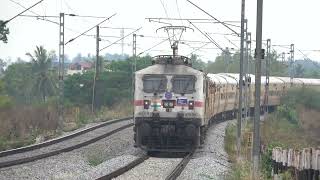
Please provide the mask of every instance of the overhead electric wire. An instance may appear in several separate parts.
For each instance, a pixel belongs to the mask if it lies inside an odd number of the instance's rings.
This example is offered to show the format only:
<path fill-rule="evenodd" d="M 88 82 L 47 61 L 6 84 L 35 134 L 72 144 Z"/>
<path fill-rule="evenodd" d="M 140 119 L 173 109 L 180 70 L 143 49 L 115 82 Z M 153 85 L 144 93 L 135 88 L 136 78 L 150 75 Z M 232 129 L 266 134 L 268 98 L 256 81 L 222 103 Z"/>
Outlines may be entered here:
<path fill-rule="evenodd" d="M 222 49 L 220 45 L 209 36 L 209 34 L 203 32 L 196 26 L 191 22 L 189 21 L 190 24 L 194 27 L 203 35 L 217 47 L 223 52 L 224 52 L 224 51 L 223 47 Z"/>
<path fill-rule="evenodd" d="M 196 7 L 203 12 L 209 16 L 217 21 L 230 30 L 239 36 L 240 36 L 239 33 L 238 33 L 223 22 L 219 20 L 204 10 L 197 5 L 192 2 L 189 0 L 187 0 L 189 3 Z"/>
<path fill-rule="evenodd" d="M 169 39 L 174 37 L 174 35 L 170 37 L 169 37 L 166 39 L 162 41 L 147 49 L 142 52 L 141 52 L 136 56 L 138 56 L 146 52 L 151 50 L 152 49 L 165 42 L 169 40 Z M 182 35 L 182 32 L 181 33 Z"/>
<path fill-rule="evenodd" d="M 30 12 L 36 15 L 37 16 L 25 15 L 21 15 L 19 16 L 30 17 L 36 17 L 38 21 L 39 20 L 46 21 L 54 24 L 59 25 L 59 23 L 45 18 L 45 16 L 43 16 L 31 10 L 28 11 Z M 15 1 L 11 0 L 10 1 L 16 4 L 25 9 L 27 9 L 26 7 L 19 3 Z M 66 29 L 72 32 L 79 33 L 79 32 L 75 30 L 65 26 L 65 30 Z M 58 17 L 60 16 L 56 16 L 56 18 Z M 90 35 L 86 35 L 84 36 L 88 36 Z M 54 16 L 49 16 L 52 17 Z"/>
<path fill-rule="evenodd" d="M 65 45 L 66 45 L 71 42 L 83 35 L 93 29 L 97 26 L 108 20 L 117 14 L 115 12 L 114 14 L 100 22 L 94 26 L 90 28 L 82 33 L 66 42 Z"/>
<path fill-rule="evenodd" d="M 29 17 L 42 18 L 59 18 L 59 16 L 44 15 L 20 15 L 18 16 L 25 17 Z"/>
<path fill-rule="evenodd" d="M 211 23 L 209 24 L 215 24 L 219 23 L 220 25 L 220 22 L 199 22 L 195 21 L 194 23 L 202 24 L 209 23 L 207 24 Z M 225 23 L 225 25 L 231 26 L 239 28 L 241 28 L 241 26 L 228 23 Z"/>
<path fill-rule="evenodd" d="M 202 46 L 197 48 L 188 54 L 187 56 L 194 54 L 193 53 L 198 51 L 206 46 L 212 42 L 208 43 L 207 43 Z"/>
<path fill-rule="evenodd" d="M 43 1 L 45 0 L 41 0 L 39 1 L 33 5 L 27 8 L 24 8 L 26 9 L 16 15 L 10 19 L 3 22 L 1 25 L 2 26 L 8 23 L 12 20 L 24 13 L 29 10 Z"/>
<path fill-rule="evenodd" d="M 227 41 L 228 39 L 228 42 L 232 44 L 232 45 L 238 49 L 239 49 L 239 47 L 229 39 L 225 36 L 224 37 Z"/>
<path fill-rule="evenodd" d="M 140 30 L 141 29 L 143 28 L 141 27 L 139 28 L 134 31 L 119 39 L 105 47 L 99 50 L 100 51 L 101 51 L 113 45 L 127 37 Z"/>
<path fill-rule="evenodd" d="M 149 22 L 155 22 L 163 24 L 171 25 L 172 27 L 172 23 L 162 22 L 160 20 L 156 21 L 151 19 L 149 19 Z"/>
<path fill-rule="evenodd" d="M 224 21 L 217 21 L 214 19 L 197 18 L 164 18 L 162 17 L 158 18 L 152 17 L 148 17 L 144 19 L 153 20 L 175 20 L 179 21 L 182 20 L 189 21 L 187 20 L 192 21 L 215 21 L 210 23 L 222 23 L 220 22 L 227 23 L 240 23 L 240 21 L 230 21 L 232 20 Z"/>
<path fill-rule="evenodd" d="M 125 27 L 126 28 L 116 27 L 110 27 L 102 26 L 99 28 L 112 29 L 119 29 L 117 30 L 121 29 L 119 30 L 124 29 L 131 30 L 135 30 L 135 28 L 131 28 Z"/>
<path fill-rule="evenodd" d="M 311 62 L 316 66 L 319 68 L 320 68 L 320 65 L 317 63 L 313 61 L 305 54 L 299 49 L 295 47 L 295 49 L 296 49 L 303 55 L 305 59 Z"/>
<path fill-rule="evenodd" d="M 176 2 L 176 5 L 179 17 L 181 19 L 181 14 L 180 11 L 178 4 L 178 0 L 174 1 Z M 181 21 L 182 25 L 184 25 L 183 21 L 182 20 Z"/>
<path fill-rule="evenodd" d="M 160 0 L 161 3 L 167 17 L 169 17 L 166 9 L 162 0 Z"/>

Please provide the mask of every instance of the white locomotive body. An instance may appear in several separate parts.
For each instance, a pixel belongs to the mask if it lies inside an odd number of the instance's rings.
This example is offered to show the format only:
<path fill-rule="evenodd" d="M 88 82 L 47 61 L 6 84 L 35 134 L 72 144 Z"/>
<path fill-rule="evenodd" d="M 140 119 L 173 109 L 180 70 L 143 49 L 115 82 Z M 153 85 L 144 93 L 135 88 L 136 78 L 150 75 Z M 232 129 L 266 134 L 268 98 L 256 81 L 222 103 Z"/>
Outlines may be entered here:
<path fill-rule="evenodd" d="M 173 58 L 170 56 L 158 56 L 158 63 L 135 73 L 134 113 L 135 127 L 135 145 L 149 151 L 156 151 L 166 150 L 174 151 L 189 150 L 193 147 L 197 147 L 200 143 L 200 130 L 204 125 L 204 98 L 203 91 L 204 73 L 184 64 L 186 57 L 175 56 L 175 62 L 181 61 L 178 63 L 167 63 L 167 59 Z"/>

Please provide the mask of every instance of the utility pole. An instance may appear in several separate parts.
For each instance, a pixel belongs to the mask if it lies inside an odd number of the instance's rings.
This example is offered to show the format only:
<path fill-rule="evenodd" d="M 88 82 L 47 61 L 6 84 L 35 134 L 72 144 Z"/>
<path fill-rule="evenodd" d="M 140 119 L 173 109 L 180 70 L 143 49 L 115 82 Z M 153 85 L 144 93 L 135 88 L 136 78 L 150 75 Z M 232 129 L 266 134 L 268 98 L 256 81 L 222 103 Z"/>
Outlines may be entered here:
<path fill-rule="evenodd" d="M 251 70 L 251 61 L 250 63 L 251 55 L 251 34 L 252 33 L 248 32 L 248 37 L 247 41 L 248 47 L 248 72 L 250 75 L 252 71 Z M 248 77 L 249 79 L 249 76 Z"/>
<path fill-rule="evenodd" d="M 285 52 L 282 52 L 281 56 L 282 60 L 282 64 L 286 63 L 285 62 Z"/>
<path fill-rule="evenodd" d="M 59 126 L 60 130 L 62 129 L 64 120 L 64 26 L 65 22 L 64 13 L 60 13 L 59 20 L 59 68 L 58 72 L 59 86 L 59 101 L 58 108 L 59 122 Z"/>
<path fill-rule="evenodd" d="M 95 110 L 96 94 L 96 82 L 99 77 L 100 72 L 101 68 L 101 64 L 99 56 L 99 43 L 100 39 L 99 30 L 99 25 L 97 25 L 96 28 L 96 56 L 95 69 L 95 73 L 93 82 L 92 97 L 92 105 L 91 109 L 93 114 Z"/>
<path fill-rule="evenodd" d="M 271 54 L 271 39 L 267 39 L 267 49 L 266 66 L 266 75 L 265 92 L 265 98 L 264 103 L 265 107 L 264 118 L 266 119 L 268 112 L 268 106 L 269 90 L 269 84 L 270 70 L 271 66 L 270 68 Z"/>
<path fill-rule="evenodd" d="M 223 51 L 224 56 L 223 56 L 225 64 L 225 73 L 228 73 L 229 59 L 229 49 L 227 46 L 224 53 Z"/>
<path fill-rule="evenodd" d="M 294 44 L 291 44 L 290 49 L 290 63 L 289 67 L 290 71 L 289 69 L 290 75 L 290 81 L 292 87 L 293 84 L 293 80 L 295 72 L 294 61 L 295 61 L 294 58 Z"/>
<path fill-rule="evenodd" d="M 243 69 L 244 43 L 244 34 L 245 8 L 245 0 L 242 0 L 241 3 L 241 33 L 240 52 L 240 65 L 239 84 L 239 99 L 238 108 L 237 127 L 237 157 L 241 156 L 240 155 L 241 141 L 242 117 L 243 111 L 242 113 L 243 107 L 242 109 L 243 97 L 243 91 L 242 93 L 243 87 Z"/>
<path fill-rule="evenodd" d="M 247 52 L 248 46 L 247 42 L 248 40 L 248 21 L 249 20 L 245 19 L 245 29 L 244 27 L 245 41 L 244 39 L 245 44 L 244 61 L 243 59 L 244 66 L 243 70 L 244 72 L 243 77 L 244 75 L 244 110 L 243 114 L 244 122 L 242 125 L 242 129 L 246 127 L 247 121 L 248 104 L 248 80 L 247 82 L 248 76 L 248 50 Z"/>
<path fill-rule="evenodd" d="M 133 54 L 132 69 L 132 100 L 133 100 L 132 102 L 134 106 L 134 94 L 135 80 L 136 64 L 136 35 L 134 32 L 133 37 Z M 134 111 L 133 112 L 134 114 Z"/>
<path fill-rule="evenodd" d="M 259 175 L 259 171 L 260 151 L 260 107 L 261 85 L 261 62 L 263 57 L 262 42 L 262 28 L 263 4 L 263 0 L 257 0 L 257 13 L 256 34 L 256 58 L 255 67 L 256 71 L 255 76 L 255 97 L 254 118 L 254 127 L 253 148 L 253 179 L 258 179 Z"/>
<path fill-rule="evenodd" d="M 124 57 L 124 28 L 121 28 L 120 32 L 121 40 L 121 55 L 123 59 Z"/>

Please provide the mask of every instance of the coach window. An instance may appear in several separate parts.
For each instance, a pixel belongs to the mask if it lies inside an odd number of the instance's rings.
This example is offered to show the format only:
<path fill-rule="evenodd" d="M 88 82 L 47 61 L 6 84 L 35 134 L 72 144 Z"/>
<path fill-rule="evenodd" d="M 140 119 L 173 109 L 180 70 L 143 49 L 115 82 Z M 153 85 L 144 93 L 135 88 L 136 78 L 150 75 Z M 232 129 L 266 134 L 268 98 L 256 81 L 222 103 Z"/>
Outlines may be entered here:
<path fill-rule="evenodd" d="M 174 93 L 181 94 L 190 94 L 194 92 L 195 92 L 195 83 L 196 79 L 195 76 L 189 75 L 177 75 L 173 77 L 171 81 L 172 81 L 172 89 Z"/>
<path fill-rule="evenodd" d="M 145 75 L 143 78 L 143 91 L 147 93 L 159 93 L 164 92 L 166 91 L 167 83 L 167 78 L 165 76 L 161 75 Z"/>

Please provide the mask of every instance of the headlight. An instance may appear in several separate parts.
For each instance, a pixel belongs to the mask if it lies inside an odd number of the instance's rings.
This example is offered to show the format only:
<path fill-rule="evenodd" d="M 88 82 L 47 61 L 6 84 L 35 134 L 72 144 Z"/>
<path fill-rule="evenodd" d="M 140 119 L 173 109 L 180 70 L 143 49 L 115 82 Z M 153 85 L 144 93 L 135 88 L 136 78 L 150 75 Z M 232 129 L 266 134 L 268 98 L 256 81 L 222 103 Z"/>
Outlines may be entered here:
<path fill-rule="evenodd" d="M 194 109 L 194 101 L 189 101 L 188 105 L 190 110 Z"/>
<path fill-rule="evenodd" d="M 149 109 L 150 101 L 148 100 L 144 100 L 144 109 Z"/>
<path fill-rule="evenodd" d="M 174 108 L 175 104 L 175 100 L 164 100 L 162 101 L 163 107 L 164 108 Z"/>

